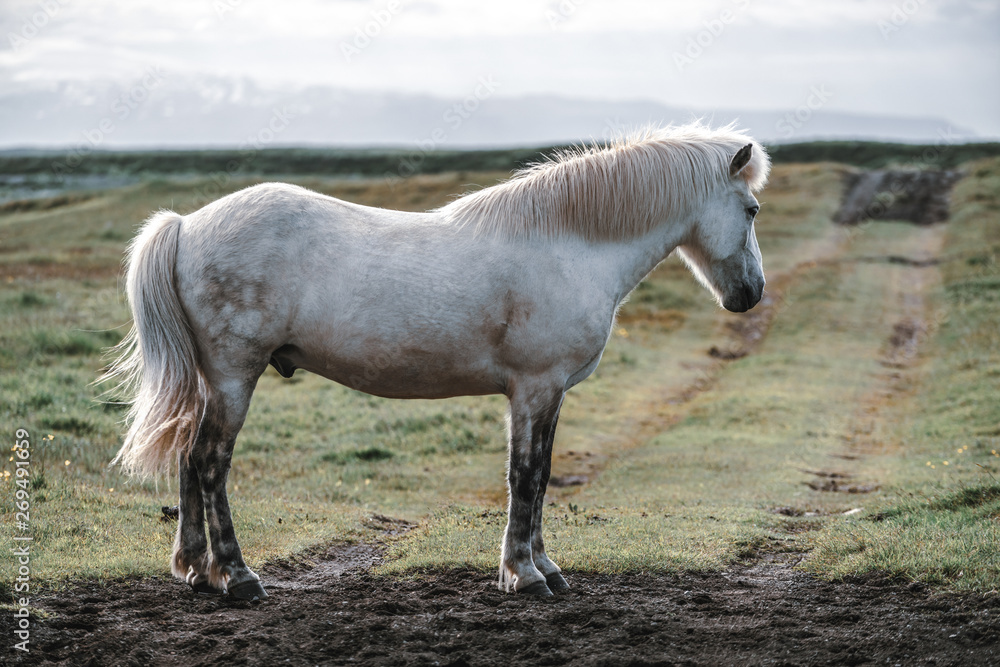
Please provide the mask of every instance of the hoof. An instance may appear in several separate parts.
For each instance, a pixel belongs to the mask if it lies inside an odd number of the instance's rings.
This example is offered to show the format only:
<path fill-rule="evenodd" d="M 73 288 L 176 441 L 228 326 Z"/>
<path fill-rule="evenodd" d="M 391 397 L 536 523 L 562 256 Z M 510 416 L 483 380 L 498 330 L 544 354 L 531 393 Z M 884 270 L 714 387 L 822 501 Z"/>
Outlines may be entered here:
<path fill-rule="evenodd" d="M 546 576 L 546 583 L 551 592 L 555 593 L 567 590 L 571 587 L 559 572 L 555 572 Z"/>
<path fill-rule="evenodd" d="M 213 596 L 221 596 L 224 591 L 211 586 L 207 581 L 202 580 L 191 585 L 194 592 L 200 595 Z"/>
<path fill-rule="evenodd" d="M 238 600 L 255 601 L 260 601 L 269 597 L 258 580 L 249 580 L 242 583 L 229 587 L 228 592 L 230 597 Z"/>
<path fill-rule="evenodd" d="M 520 594 L 531 595 L 541 597 L 550 597 L 554 595 L 547 585 L 545 581 L 539 581 L 516 591 Z"/>

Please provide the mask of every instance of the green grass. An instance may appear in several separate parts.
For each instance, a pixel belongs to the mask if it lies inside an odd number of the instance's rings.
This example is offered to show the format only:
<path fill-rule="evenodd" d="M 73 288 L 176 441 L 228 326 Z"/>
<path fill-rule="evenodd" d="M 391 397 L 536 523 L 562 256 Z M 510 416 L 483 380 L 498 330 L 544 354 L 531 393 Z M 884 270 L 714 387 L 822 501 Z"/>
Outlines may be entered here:
<path fill-rule="evenodd" d="M 886 505 L 886 510 L 846 522 L 824 535 L 810 562 L 810 569 L 835 576 L 881 574 L 932 584 L 949 584 L 956 588 L 978 590 L 996 590 L 1000 572 L 1000 553 L 996 547 L 1000 542 L 1000 485 L 991 481 L 982 485 L 961 487 L 950 484 L 936 491 L 913 492 Z"/>
<path fill-rule="evenodd" d="M 549 552 L 566 569 L 621 572 L 720 569 L 769 551 L 805 554 L 804 568 L 832 577 L 876 572 L 978 590 L 996 588 L 996 450 L 1000 451 L 997 283 L 999 162 L 975 162 L 955 192 L 955 217 L 944 230 L 940 280 L 923 289 L 932 319 L 919 358 L 899 372 L 880 364 L 893 323 L 907 315 L 915 276 L 938 272 L 867 259 L 891 255 L 915 255 L 932 245 L 942 231 L 889 222 L 846 231 L 829 223 L 841 193 L 841 167 L 829 164 L 778 166 L 764 195 L 758 232 L 769 274 L 782 289 L 768 337 L 748 356 L 725 364 L 707 355 L 709 347 L 731 347 L 731 326 L 745 319 L 721 312 L 675 258 L 659 266 L 630 298 L 598 372 L 567 397 L 557 437 L 554 475 L 586 474 L 587 485 L 550 489 L 546 523 Z M 174 525 L 159 521 L 161 505 L 175 505 L 176 483 L 130 481 L 107 465 L 120 445 L 122 406 L 97 401 L 101 388 L 90 385 L 105 363 L 101 350 L 121 339 L 129 316 L 119 291 L 121 252 L 140 221 L 160 206 L 187 212 L 198 207 L 210 180 L 156 180 L 59 204 L 0 212 L 0 412 L 11 429 L 27 428 L 32 438 L 33 578 L 50 586 L 77 577 L 166 575 Z M 505 518 L 505 401 L 500 397 L 471 397 L 438 401 L 390 401 L 367 396 L 302 372 L 288 380 L 271 371 L 262 376 L 236 450 L 229 486 L 237 533 L 252 567 L 328 539 L 380 540 L 365 519 L 375 512 L 418 522 L 415 531 L 391 541 L 384 573 L 460 564 L 494 570 Z M 397 208 L 422 209 L 440 205 L 472 183 L 491 184 L 503 173 L 420 176 L 403 182 L 303 177 L 297 182 L 346 199 Z M 850 474 L 849 483 L 878 488 L 861 494 L 813 490 L 809 470 Z M 13 525 L 13 476 L 0 482 L 4 526 Z M 11 582 L 11 562 L 0 563 L 0 582 Z M 8 529 L 0 548 L 12 545 Z"/>
<path fill-rule="evenodd" d="M 896 482 L 889 497 L 866 519 L 855 519 L 825 533 L 818 542 L 810 566 L 814 571 L 841 575 L 887 572 L 909 579 L 982 590 L 1000 589 L 1000 529 L 1000 482 L 1000 302 L 997 293 L 1000 275 L 1000 160 L 986 160 L 966 166 L 969 176 L 957 185 L 953 198 L 954 215 L 947 226 L 942 269 L 943 286 L 935 296 L 936 334 L 928 347 L 918 391 L 912 397 L 898 435 L 906 447 L 894 461 Z"/>

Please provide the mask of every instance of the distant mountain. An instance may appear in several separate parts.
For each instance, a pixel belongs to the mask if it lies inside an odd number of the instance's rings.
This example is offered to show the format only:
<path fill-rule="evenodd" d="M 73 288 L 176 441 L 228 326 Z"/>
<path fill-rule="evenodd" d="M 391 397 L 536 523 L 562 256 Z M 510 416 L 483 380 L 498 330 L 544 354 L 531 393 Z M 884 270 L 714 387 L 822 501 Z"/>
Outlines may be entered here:
<path fill-rule="evenodd" d="M 715 126 L 735 120 L 760 141 L 781 142 L 821 139 L 860 139 L 927 143 L 976 141 L 978 136 L 943 119 L 881 116 L 824 110 L 823 90 L 816 90 L 808 106 L 787 110 L 687 109 L 646 101 L 613 102 L 542 95 L 503 97 L 487 78 L 479 81 L 475 93 L 464 99 L 448 99 L 412 94 L 360 92 L 327 87 L 265 87 L 246 79 L 173 77 L 152 68 L 132 86 L 104 81 L 90 83 L 68 82 L 32 85 L 4 82 L 0 94 L 0 148 L 42 146 L 161 147 L 237 146 L 252 142 L 262 145 L 404 146 L 422 149 L 476 147 L 541 146 L 607 138 L 622 130 L 648 123 L 684 123 L 700 116 Z"/>

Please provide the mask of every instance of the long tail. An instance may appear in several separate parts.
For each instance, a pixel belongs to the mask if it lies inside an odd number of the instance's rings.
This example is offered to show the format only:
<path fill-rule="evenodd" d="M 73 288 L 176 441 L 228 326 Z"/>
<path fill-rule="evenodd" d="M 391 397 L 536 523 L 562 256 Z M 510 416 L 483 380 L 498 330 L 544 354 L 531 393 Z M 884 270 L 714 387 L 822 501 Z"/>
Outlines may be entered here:
<path fill-rule="evenodd" d="M 208 401 L 208 387 L 198 363 L 197 350 L 189 323 L 177 295 L 175 269 L 181 216 L 171 211 L 160 211 L 149 218 L 128 248 L 126 292 L 133 317 L 133 326 L 128 335 L 111 352 L 118 357 L 99 381 L 113 380 L 129 397 L 130 408 L 126 421 L 129 427 L 122 446 L 112 463 L 119 463 L 129 473 L 145 476 L 168 471 L 180 456 L 186 456 L 194 444 Z"/>

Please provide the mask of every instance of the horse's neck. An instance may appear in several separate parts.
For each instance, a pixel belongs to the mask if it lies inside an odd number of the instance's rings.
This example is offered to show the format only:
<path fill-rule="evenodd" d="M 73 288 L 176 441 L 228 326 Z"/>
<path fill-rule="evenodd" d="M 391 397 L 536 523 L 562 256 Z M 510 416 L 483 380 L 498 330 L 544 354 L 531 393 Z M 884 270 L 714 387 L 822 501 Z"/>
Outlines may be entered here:
<path fill-rule="evenodd" d="M 630 241 L 611 245 L 602 244 L 594 247 L 596 252 L 611 255 L 615 275 L 608 276 L 619 301 L 635 288 L 642 279 L 649 273 L 679 245 L 683 242 L 690 228 L 690 220 L 682 218 L 666 221 L 646 234 Z"/>
<path fill-rule="evenodd" d="M 610 259 L 611 273 L 607 277 L 619 304 L 644 278 L 679 245 L 684 242 L 694 224 L 697 213 L 685 207 L 684 211 L 674 213 L 644 234 L 629 240 L 610 244 L 604 243 L 595 244 L 595 251 L 604 255 L 605 259 Z M 659 201 L 647 201 L 639 208 L 650 210 L 660 209 L 661 215 L 669 215 Z M 623 193 L 612 192 L 608 195 L 616 199 L 628 195 Z M 652 193 L 658 190 L 654 187 L 650 187 L 645 190 Z"/>

